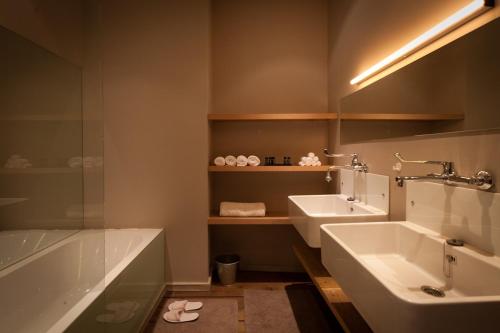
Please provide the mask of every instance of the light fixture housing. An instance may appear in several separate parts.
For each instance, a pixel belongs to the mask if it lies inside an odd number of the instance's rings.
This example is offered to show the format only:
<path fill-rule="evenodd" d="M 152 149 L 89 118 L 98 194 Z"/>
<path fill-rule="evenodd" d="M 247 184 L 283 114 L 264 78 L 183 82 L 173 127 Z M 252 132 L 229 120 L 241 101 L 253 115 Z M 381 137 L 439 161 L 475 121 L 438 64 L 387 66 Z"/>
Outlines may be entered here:
<path fill-rule="evenodd" d="M 436 25 L 391 54 L 355 77 L 350 81 L 351 85 L 358 84 L 377 74 L 390 66 L 399 60 L 422 48 L 438 38 L 465 23 L 475 17 L 494 7 L 494 0 L 475 0 Z"/>

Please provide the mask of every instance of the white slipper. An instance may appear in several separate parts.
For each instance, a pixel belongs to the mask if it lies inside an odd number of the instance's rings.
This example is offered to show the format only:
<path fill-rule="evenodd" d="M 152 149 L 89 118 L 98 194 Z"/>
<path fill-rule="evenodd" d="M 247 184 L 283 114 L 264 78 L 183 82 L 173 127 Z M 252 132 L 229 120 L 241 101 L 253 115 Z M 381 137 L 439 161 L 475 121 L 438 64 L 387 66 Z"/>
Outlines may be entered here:
<path fill-rule="evenodd" d="M 197 319 L 198 319 L 199 315 L 198 313 L 187 313 L 183 311 L 185 310 L 179 309 L 178 310 L 174 310 L 166 312 L 163 316 L 163 319 L 168 322 L 173 323 L 179 323 L 193 321 Z"/>
<path fill-rule="evenodd" d="M 187 300 L 184 300 L 180 301 L 176 301 L 168 305 L 168 309 L 172 311 L 172 310 L 176 310 L 181 309 L 185 311 L 190 311 L 197 310 L 202 308 L 203 304 L 202 302 L 190 302 Z"/>

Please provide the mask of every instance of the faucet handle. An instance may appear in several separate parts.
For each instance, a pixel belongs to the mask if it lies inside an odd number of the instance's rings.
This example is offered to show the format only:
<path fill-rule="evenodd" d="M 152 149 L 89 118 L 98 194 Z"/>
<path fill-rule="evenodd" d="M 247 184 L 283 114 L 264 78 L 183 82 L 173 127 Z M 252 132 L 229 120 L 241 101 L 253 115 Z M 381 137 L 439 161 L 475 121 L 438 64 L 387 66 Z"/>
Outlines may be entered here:
<path fill-rule="evenodd" d="M 323 151 L 324 155 L 327 157 L 335 158 L 340 157 L 350 157 L 354 158 L 358 157 L 358 155 L 357 153 L 347 154 L 330 154 L 327 148 L 324 148 Z"/>
<path fill-rule="evenodd" d="M 446 161 L 425 160 L 407 160 L 402 157 L 400 153 L 397 152 L 393 155 L 402 163 L 425 164 L 430 164 L 441 165 L 443 168 L 443 174 L 452 174 L 454 173 L 453 166 L 452 162 Z"/>
<path fill-rule="evenodd" d="M 407 160 L 402 157 L 400 153 L 396 152 L 394 155 L 400 162 L 405 163 L 424 164 L 434 164 L 443 165 L 447 163 L 452 163 L 450 162 L 442 161 L 424 160 Z"/>

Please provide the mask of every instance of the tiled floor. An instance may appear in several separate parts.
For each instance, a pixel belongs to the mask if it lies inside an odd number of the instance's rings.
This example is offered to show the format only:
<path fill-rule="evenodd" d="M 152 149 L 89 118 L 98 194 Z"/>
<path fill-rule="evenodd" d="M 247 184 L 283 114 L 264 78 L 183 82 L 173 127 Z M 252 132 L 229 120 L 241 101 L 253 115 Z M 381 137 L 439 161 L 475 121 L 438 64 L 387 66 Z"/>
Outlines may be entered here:
<path fill-rule="evenodd" d="M 312 285 L 306 273 L 274 273 L 252 272 L 239 272 L 238 282 L 231 286 L 222 286 L 216 280 L 213 284 L 210 291 L 198 292 L 168 292 L 153 316 L 146 331 L 147 333 L 172 332 L 190 332 L 180 327 L 170 326 L 170 330 L 161 331 L 158 327 L 165 327 L 162 317 L 166 304 L 170 298 L 183 299 L 198 299 L 209 303 L 215 299 L 236 301 L 238 322 L 237 332 L 246 332 L 244 290 L 283 290 L 287 293 L 300 333 L 315 333 L 342 332 L 338 323 L 328 307 Z M 202 333 L 211 333 L 210 330 L 202 329 Z M 218 329 L 213 333 L 221 333 Z M 195 328 L 192 332 L 199 332 Z"/>

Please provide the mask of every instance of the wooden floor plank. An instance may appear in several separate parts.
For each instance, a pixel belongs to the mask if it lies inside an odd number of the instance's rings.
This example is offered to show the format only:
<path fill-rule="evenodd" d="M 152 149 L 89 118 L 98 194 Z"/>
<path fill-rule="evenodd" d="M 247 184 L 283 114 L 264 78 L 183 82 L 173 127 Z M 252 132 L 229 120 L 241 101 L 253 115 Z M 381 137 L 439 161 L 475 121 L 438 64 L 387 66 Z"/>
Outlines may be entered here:
<path fill-rule="evenodd" d="M 313 282 L 346 332 L 357 333 L 370 333 L 372 331 L 346 295 L 344 293 L 336 281 L 330 276 L 328 272 L 321 263 L 321 256 L 320 249 L 315 249 L 302 245 L 295 245 L 293 248 L 297 257 Z"/>

